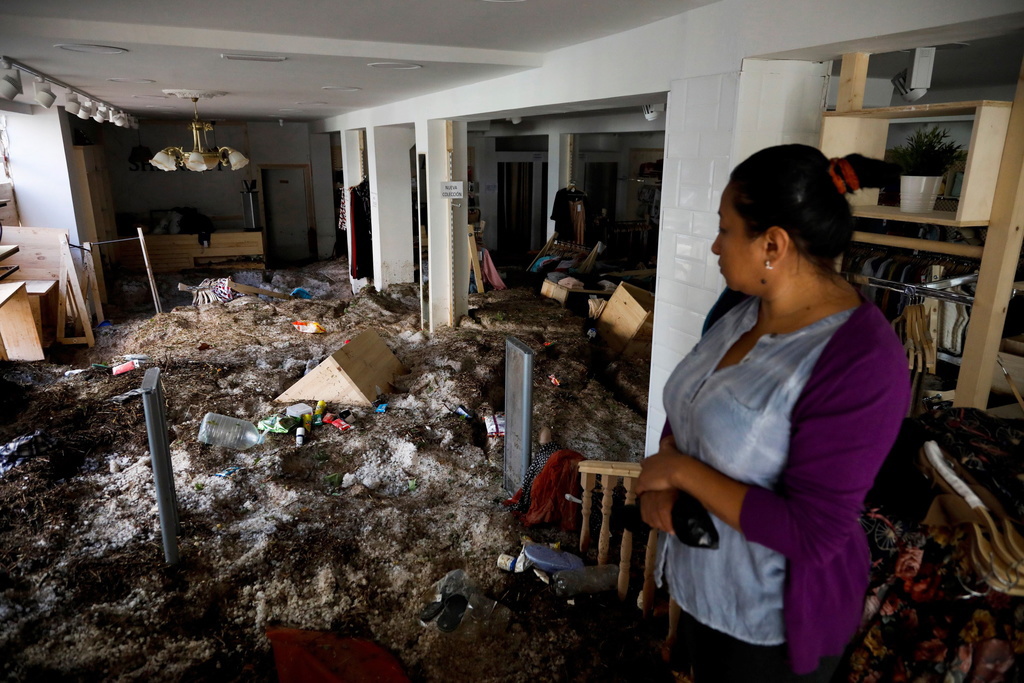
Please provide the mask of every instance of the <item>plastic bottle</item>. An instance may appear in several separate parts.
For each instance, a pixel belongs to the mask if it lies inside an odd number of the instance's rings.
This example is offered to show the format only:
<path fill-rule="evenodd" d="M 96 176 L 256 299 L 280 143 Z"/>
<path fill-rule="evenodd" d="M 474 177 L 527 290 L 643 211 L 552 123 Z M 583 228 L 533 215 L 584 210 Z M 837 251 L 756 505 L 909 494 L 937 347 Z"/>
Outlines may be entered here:
<path fill-rule="evenodd" d="M 560 597 L 567 597 L 583 593 L 593 593 L 612 590 L 617 587 L 619 567 L 613 564 L 607 564 L 598 566 L 588 566 L 577 569 L 556 572 L 553 576 L 552 584 L 556 595 Z"/>
<path fill-rule="evenodd" d="M 210 412 L 205 415 L 201 424 L 198 437 L 199 441 L 207 444 L 237 449 L 245 449 L 263 442 L 263 437 L 255 425 L 247 421 Z"/>

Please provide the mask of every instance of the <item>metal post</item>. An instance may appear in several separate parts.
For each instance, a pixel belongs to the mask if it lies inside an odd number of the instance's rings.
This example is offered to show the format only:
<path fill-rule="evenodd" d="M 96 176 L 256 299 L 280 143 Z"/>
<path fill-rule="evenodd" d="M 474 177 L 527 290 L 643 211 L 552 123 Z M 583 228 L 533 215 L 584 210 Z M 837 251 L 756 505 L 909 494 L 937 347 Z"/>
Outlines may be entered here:
<path fill-rule="evenodd" d="M 168 432 L 165 410 L 165 399 L 160 377 L 160 368 L 154 367 L 146 370 L 141 389 L 149 441 L 149 445 L 165 558 L 167 564 L 177 564 L 179 560 L 177 537 L 180 532 L 180 525 L 170 452 L 167 436 Z"/>
<path fill-rule="evenodd" d="M 506 340 L 506 363 L 505 398 L 506 425 L 504 451 L 504 489 L 511 495 L 522 486 L 530 462 L 532 439 L 532 395 L 533 351 L 524 343 L 509 336 Z"/>

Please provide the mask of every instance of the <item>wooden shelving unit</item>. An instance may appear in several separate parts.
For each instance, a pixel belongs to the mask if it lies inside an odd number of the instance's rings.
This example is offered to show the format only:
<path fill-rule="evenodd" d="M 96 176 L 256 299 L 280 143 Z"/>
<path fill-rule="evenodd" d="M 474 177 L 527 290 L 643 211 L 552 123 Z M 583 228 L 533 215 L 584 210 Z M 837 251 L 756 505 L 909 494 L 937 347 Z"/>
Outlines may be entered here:
<path fill-rule="evenodd" d="M 854 53 L 843 56 L 837 110 L 823 115 L 820 148 L 829 158 L 858 153 L 877 158 L 883 158 L 891 120 L 923 119 L 938 122 L 943 118 L 972 116 L 973 123 L 958 211 L 903 214 L 898 208 L 878 206 L 877 191 L 861 191 L 850 199 L 856 216 L 963 227 L 988 226 L 985 247 L 858 232 L 853 239 L 879 245 L 980 258 L 979 277 L 960 368 L 954 403 L 959 406 L 987 408 L 994 370 L 1009 300 L 1015 290 L 1014 279 L 1023 239 L 1020 223 L 1024 213 L 1024 70 L 1023 64 L 1013 102 L 980 101 L 862 109 L 869 54 Z"/>
<path fill-rule="evenodd" d="M 878 206 L 878 190 L 864 190 L 851 197 L 855 215 L 876 218 L 954 226 L 988 226 L 999 167 L 1010 118 L 1011 102 L 983 100 L 970 102 L 906 106 L 827 112 L 823 116 L 820 147 L 827 156 L 834 157 L 857 153 L 876 158 L 884 157 L 890 121 L 897 120 L 972 116 L 974 122 L 970 139 L 961 194 L 956 212 L 936 211 L 923 214 L 903 213 L 896 207 Z"/>

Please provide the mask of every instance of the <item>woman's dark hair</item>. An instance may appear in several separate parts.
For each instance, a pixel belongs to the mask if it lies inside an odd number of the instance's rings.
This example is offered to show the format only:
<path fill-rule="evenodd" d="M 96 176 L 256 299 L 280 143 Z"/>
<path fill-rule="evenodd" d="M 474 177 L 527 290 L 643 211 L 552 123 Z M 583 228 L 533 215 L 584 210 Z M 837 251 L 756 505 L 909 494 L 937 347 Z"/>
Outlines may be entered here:
<path fill-rule="evenodd" d="M 847 248 L 853 232 L 853 218 L 844 193 L 862 187 L 882 187 L 896 181 L 901 169 L 894 164 L 854 154 L 842 158 L 850 165 L 844 168 L 837 167 L 817 149 L 808 145 L 790 144 L 767 148 L 752 155 L 733 170 L 730 180 L 736 191 L 735 208 L 753 234 L 760 234 L 773 226 L 779 226 L 787 231 L 802 254 L 821 267 L 831 270 L 833 260 Z"/>

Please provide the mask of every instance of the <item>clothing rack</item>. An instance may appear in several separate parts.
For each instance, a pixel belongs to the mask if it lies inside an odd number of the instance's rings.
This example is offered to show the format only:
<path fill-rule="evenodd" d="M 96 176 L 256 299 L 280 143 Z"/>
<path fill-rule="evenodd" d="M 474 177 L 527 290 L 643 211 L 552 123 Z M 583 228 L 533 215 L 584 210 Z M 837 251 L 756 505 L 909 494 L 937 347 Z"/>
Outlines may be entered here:
<path fill-rule="evenodd" d="M 974 300 L 973 296 L 959 293 L 946 291 L 947 289 L 961 285 L 976 282 L 979 275 L 973 274 L 922 284 L 916 284 L 892 281 L 854 273 L 845 272 L 841 274 L 851 283 L 881 288 L 901 293 L 908 297 L 916 297 L 929 298 L 972 307 Z"/>

